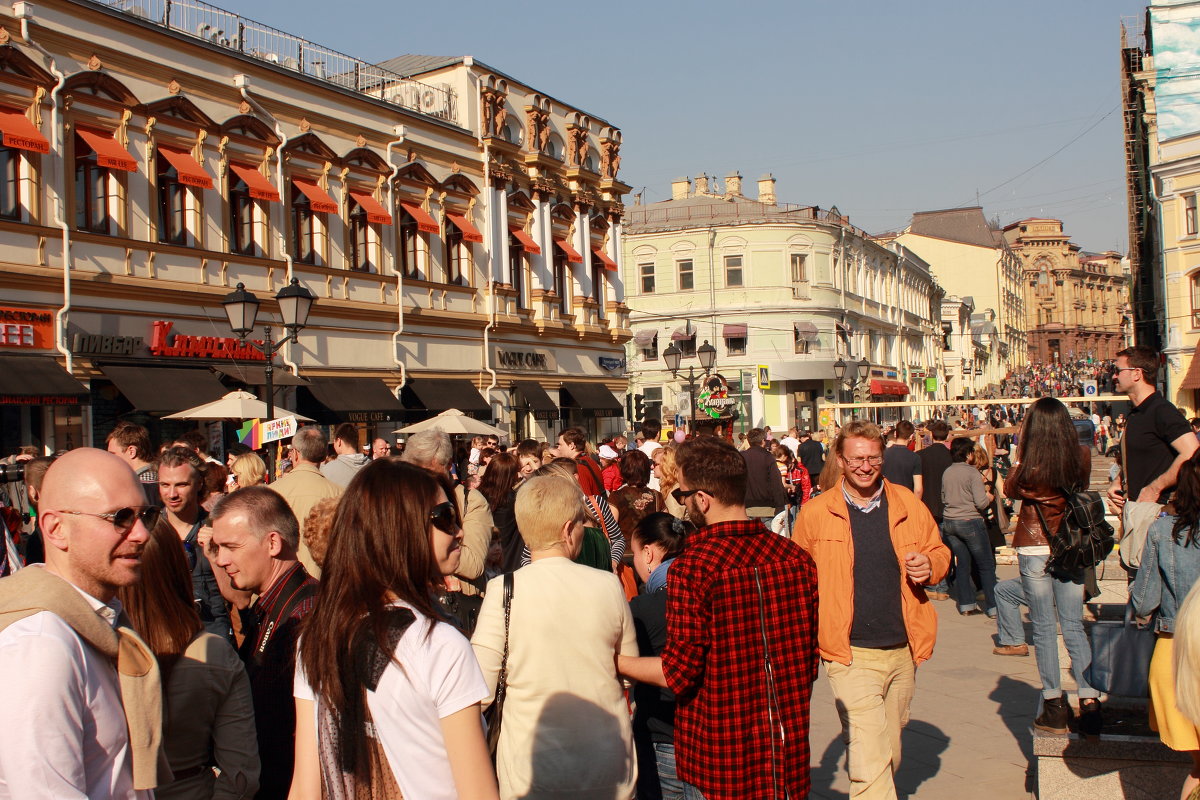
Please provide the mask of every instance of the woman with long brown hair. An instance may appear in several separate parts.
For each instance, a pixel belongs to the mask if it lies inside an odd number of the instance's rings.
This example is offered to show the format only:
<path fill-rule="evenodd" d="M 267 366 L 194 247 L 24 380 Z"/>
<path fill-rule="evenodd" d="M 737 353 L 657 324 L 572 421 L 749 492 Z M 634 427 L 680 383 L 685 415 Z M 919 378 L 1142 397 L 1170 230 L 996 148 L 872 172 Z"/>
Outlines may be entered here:
<path fill-rule="evenodd" d="M 515 503 L 515 489 L 521 478 L 521 465 L 517 457 L 510 452 L 504 452 L 493 457 L 480 482 L 479 491 L 487 501 L 492 515 L 493 523 L 499 534 L 500 558 L 500 572 L 510 572 L 520 568 L 524 543 L 516 524 L 513 508 Z"/>
<path fill-rule="evenodd" d="M 1037 664 L 1042 684 L 1043 707 L 1033 724 L 1040 730 L 1066 734 L 1071 710 L 1062 692 L 1058 653 L 1058 627 L 1071 660 L 1080 706 L 1079 731 L 1091 735 L 1098 734 L 1102 723 L 1098 691 L 1089 685 L 1085 673 L 1091 662 L 1091 647 L 1081 624 L 1085 595 L 1083 573 L 1068 574 L 1049 569 L 1050 543 L 1064 520 L 1068 493 L 1087 487 L 1090 476 L 1090 447 L 1081 444 L 1066 407 L 1055 398 L 1043 397 L 1031 405 L 1024 421 L 1017 451 L 1017 462 L 1004 483 L 1004 495 L 1022 500 L 1013 542 L 1018 554 L 1020 586 L 1008 580 L 996 588 L 999 645 L 994 652 L 1001 655 L 1027 655 L 1018 602 L 1023 598 L 1029 607 Z"/>
<path fill-rule="evenodd" d="M 249 681 L 239 656 L 224 638 L 205 632 L 193 600 L 192 579 L 177 535 L 169 523 L 162 518 L 152 529 L 142 554 L 143 575 L 139 582 L 119 590 L 118 597 L 133 626 L 155 654 L 160 666 L 164 691 L 164 750 L 174 776 L 173 782 L 155 789 L 155 797 L 170 800 L 208 800 L 215 796 L 252 797 L 258 789 L 260 769 Z"/>
<path fill-rule="evenodd" d="M 402 796 L 409 799 L 450 800 L 457 798 L 493 800 L 498 794 L 483 729 L 479 703 L 490 695 L 468 641 L 450 624 L 440 621 L 434 598 L 445 576 L 457 570 L 463 531 L 448 478 L 390 458 L 368 463 L 352 479 L 336 510 L 318 594 L 300 640 L 296 682 L 297 713 L 296 764 L 291 796 L 295 800 Z"/>

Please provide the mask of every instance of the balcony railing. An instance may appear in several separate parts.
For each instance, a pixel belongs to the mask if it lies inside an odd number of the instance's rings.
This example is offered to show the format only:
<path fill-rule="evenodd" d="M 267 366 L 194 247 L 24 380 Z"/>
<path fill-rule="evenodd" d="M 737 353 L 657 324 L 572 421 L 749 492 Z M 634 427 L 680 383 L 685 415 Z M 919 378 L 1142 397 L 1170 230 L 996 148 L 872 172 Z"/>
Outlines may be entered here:
<path fill-rule="evenodd" d="M 302 74 L 310 78 L 393 103 L 410 111 L 457 124 L 456 93 L 447 85 L 432 85 L 413 80 L 402 75 L 197 0 L 83 0 L 127 14 L 187 36 Z"/>
<path fill-rule="evenodd" d="M 851 232 L 864 237 L 869 236 L 866 232 L 850 224 L 847 217 L 836 212 L 817 207 L 791 204 L 767 204 L 754 201 L 721 202 L 719 198 L 714 198 L 712 203 L 702 204 L 641 206 L 625 207 L 625 227 L 648 226 L 667 226 L 697 222 L 723 224 L 735 224 L 742 221 L 759 220 L 765 219 L 781 223 L 807 221 L 829 222 L 839 224 Z"/>

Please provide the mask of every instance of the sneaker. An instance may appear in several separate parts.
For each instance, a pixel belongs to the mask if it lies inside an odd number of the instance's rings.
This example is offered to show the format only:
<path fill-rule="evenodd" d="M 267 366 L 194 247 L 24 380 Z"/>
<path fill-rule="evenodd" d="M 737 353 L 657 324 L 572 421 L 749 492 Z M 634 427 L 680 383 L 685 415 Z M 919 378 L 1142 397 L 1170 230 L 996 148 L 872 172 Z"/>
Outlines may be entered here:
<path fill-rule="evenodd" d="M 1091 737 L 1099 737 L 1103 726 L 1102 710 L 1099 700 L 1095 698 L 1084 698 L 1079 701 L 1080 711 L 1078 719 L 1078 731 L 1081 735 Z"/>
<path fill-rule="evenodd" d="M 1042 712 L 1035 719 L 1033 725 L 1036 729 L 1055 734 L 1067 734 L 1069 730 L 1068 726 L 1071 715 L 1071 707 L 1063 696 L 1043 700 Z"/>
<path fill-rule="evenodd" d="M 998 646 L 993 649 L 993 654 L 1004 656 L 1019 656 L 1028 657 L 1030 652 L 1027 644 L 1021 644 L 1017 645 L 1002 645 Z"/>

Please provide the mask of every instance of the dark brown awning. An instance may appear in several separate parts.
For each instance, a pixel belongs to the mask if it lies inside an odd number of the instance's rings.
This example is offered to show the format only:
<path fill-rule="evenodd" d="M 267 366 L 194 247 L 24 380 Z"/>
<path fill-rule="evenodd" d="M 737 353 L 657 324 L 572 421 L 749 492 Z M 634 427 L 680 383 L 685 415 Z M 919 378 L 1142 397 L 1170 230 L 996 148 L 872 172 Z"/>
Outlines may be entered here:
<path fill-rule="evenodd" d="M 575 408 L 594 413 L 598 416 L 607 416 L 620 415 L 624 410 L 621 403 L 608 388 L 601 384 L 581 382 L 563 382 L 560 392 L 562 407 Z"/>
<path fill-rule="evenodd" d="M 88 389 L 57 363 L 53 357 L 44 355 L 5 356 L 0 356 L 0 403 L 26 405 L 69 405 L 84 402 L 89 394 Z"/>
<path fill-rule="evenodd" d="M 559 408 L 543 387 L 535 381 L 514 381 L 513 386 L 516 393 L 524 400 L 525 406 L 515 406 L 520 409 L 531 411 L 536 419 L 556 419 L 559 415 Z"/>
<path fill-rule="evenodd" d="M 411 378 L 402 389 L 401 400 L 406 408 L 413 410 L 426 410 L 437 412 L 456 409 L 475 418 L 491 418 L 491 408 L 472 381 L 462 378 Z"/>
<path fill-rule="evenodd" d="M 360 377 L 323 377 L 309 379 L 309 384 L 297 388 L 297 410 L 319 422 L 326 424 L 345 421 L 356 422 L 381 422 L 397 420 L 404 408 L 382 378 Z"/>
<path fill-rule="evenodd" d="M 211 369 L 225 376 L 249 386 L 257 387 L 266 385 L 265 367 L 255 365 L 234 362 L 211 365 Z M 309 382 L 303 378 L 293 375 L 289 370 L 276 367 L 273 371 L 272 380 L 273 386 L 294 386 L 307 385 Z"/>
<path fill-rule="evenodd" d="M 107 365 L 100 368 L 103 373 L 136 409 L 148 414 L 161 415 L 174 413 L 220 399 L 229 391 L 208 368 L 197 369 L 168 367 Z"/>

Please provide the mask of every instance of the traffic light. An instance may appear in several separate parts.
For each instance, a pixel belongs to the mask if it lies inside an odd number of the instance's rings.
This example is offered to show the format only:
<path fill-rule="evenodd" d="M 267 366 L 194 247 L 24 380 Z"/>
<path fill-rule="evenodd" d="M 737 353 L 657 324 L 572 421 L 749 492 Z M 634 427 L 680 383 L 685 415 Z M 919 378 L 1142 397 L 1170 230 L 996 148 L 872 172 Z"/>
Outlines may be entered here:
<path fill-rule="evenodd" d="M 866 403 L 870 402 L 869 384 L 864 381 L 858 383 L 853 390 L 854 403 Z"/>
<path fill-rule="evenodd" d="M 633 418 L 635 422 L 643 420 L 645 417 L 645 399 L 643 394 L 635 394 L 633 397 L 634 401 Z"/>

